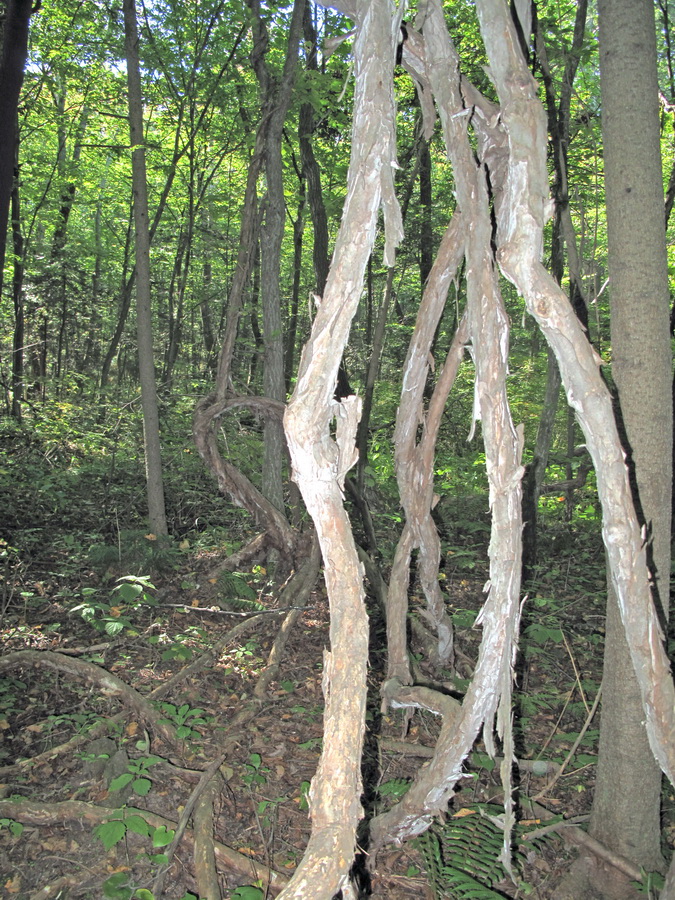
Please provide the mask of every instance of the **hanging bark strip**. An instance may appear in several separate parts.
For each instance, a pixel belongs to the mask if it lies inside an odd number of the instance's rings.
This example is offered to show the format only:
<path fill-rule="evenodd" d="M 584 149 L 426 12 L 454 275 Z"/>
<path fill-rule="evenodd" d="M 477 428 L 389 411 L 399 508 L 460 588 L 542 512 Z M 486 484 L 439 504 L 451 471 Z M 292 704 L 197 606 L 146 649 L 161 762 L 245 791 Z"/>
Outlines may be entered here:
<path fill-rule="evenodd" d="M 353 13 L 357 26 L 354 45 L 355 89 L 352 144 L 347 196 L 330 271 L 308 343 L 303 350 L 296 387 L 284 418 L 295 478 L 316 528 L 322 552 L 331 614 L 330 651 L 325 651 L 323 688 L 326 700 L 323 750 L 310 792 L 312 831 L 306 852 L 283 897 L 326 900 L 347 884 L 354 853 L 355 830 L 362 813 L 360 802 L 361 784 L 360 766 L 364 728 L 368 647 L 368 623 L 364 600 L 363 574 L 343 500 L 344 477 L 356 458 L 354 442 L 360 404 L 355 396 L 338 403 L 333 400 L 338 368 L 362 291 L 364 273 L 375 238 L 379 208 L 383 207 L 385 226 L 385 264 L 391 264 L 396 244 L 401 240 L 401 219 L 394 191 L 395 141 L 395 110 L 393 94 L 394 47 L 399 25 L 391 0 L 359 0 Z M 337 421 L 336 438 L 330 437 L 333 418 Z"/>
<path fill-rule="evenodd" d="M 447 664 L 453 654 L 453 632 L 438 581 L 440 542 L 431 514 L 434 503 L 433 479 L 435 443 L 445 402 L 462 358 L 468 337 L 465 322 L 460 326 L 447 356 L 447 360 L 425 416 L 423 395 L 429 369 L 431 345 L 446 302 L 448 289 L 464 255 L 465 220 L 457 212 L 445 232 L 425 289 L 404 367 L 403 381 L 394 437 L 397 480 L 406 521 L 394 555 L 387 600 L 388 681 L 395 678 L 403 685 L 411 684 L 407 639 L 408 590 L 412 549 L 419 547 L 419 574 L 427 600 L 426 618 L 436 629 L 438 636 L 438 663 Z M 417 442 L 418 424 L 424 422 L 423 437 Z M 384 694 L 391 689 L 385 683 Z"/>
<path fill-rule="evenodd" d="M 568 400 L 582 428 L 597 476 L 598 492 L 603 511 L 603 536 L 610 570 L 644 706 L 647 732 L 653 753 L 670 782 L 675 784 L 675 690 L 649 585 L 645 536 L 641 533 L 632 498 L 627 469 L 608 390 L 599 372 L 600 360 L 594 352 L 568 300 L 542 264 L 543 229 L 550 212 L 546 158 L 547 139 L 545 114 L 537 95 L 537 87 L 522 56 L 509 12 L 504 0 L 477 0 L 476 5 L 493 78 L 500 98 L 503 126 L 508 136 L 509 158 L 502 203 L 496 205 L 499 248 L 497 258 L 504 275 L 516 286 L 556 356 Z"/>
<path fill-rule="evenodd" d="M 450 40 L 440 2 L 429 0 L 424 17 L 424 47 L 416 40 L 419 51 L 417 70 L 431 87 L 440 116 L 448 155 L 452 162 L 459 210 L 468 223 L 465 240 L 467 268 L 467 319 L 476 371 L 474 415 L 482 420 L 492 516 L 488 597 L 479 618 L 484 630 L 475 676 L 458 711 L 445 716 L 434 757 L 398 805 L 373 821 L 371 832 L 375 847 L 388 840 L 401 840 L 426 830 L 437 812 L 444 810 L 461 773 L 461 767 L 481 728 L 489 751 L 494 756 L 493 726 L 496 717 L 497 730 L 503 741 L 504 760 L 500 769 L 505 789 L 505 844 L 502 859 L 509 868 L 509 831 L 514 819 L 511 800 L 510 773 L 513 757 L 510 708 L 512 671 L 519 621 L 521 534 L 521 439 L 512 423 L 506 391 L 509 327 L 500 294 L 491 244 L 492 230 L 485 166 L 475 158 L 466 133 L 470 113 L 460 89 L 459 60 Z M 483 140 L 479 145 L 479 156 L 493 149 Z"/>

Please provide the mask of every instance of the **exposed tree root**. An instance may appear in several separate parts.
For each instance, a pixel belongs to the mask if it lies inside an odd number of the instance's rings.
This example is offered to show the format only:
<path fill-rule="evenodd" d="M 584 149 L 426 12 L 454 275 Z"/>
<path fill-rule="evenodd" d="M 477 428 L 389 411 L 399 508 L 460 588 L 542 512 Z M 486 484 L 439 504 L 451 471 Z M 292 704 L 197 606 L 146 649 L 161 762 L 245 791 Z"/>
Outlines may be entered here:
<path fill-rule="evenodd" d="M 229 754 L 229 748 L 233 742 L 231 738 L 227 742 L 228 749 L 209 765 L 202 775 L 199 782 L 184 807 L 171 844 L 165 852 L 167 860 L 158 873 L 153 886 L 153 893 L 158 897 L 162 897 L 165 879 L 171 864 L 172 859 L 186 829 L 190 816 L 204 793 L 208 788 L 211 808 L 213 800 L 214 776 Z M 199 857 L 200 863 L 207 864 L 210 856 L 208 847 L 204 848 L 196 840 L 195 849 L 195 861 Z M 202 872 L 201 877 L 210 882 L 210 877 L 208 872 Z M 206 830 L 206 820 L 203 815 L 201 823 L 202 831 Z M 212 846 L 213 836 L 212 827 L 207 840 Z M 200 894 L 210 899 L 213 895 L 200 890 Z"/>
<path fill-rule="evenodd" d="M 215 844 L 213 835 L 214 813 L 213 808 L 217 793 L 217 784 L 212 779 L 206 786 L 204 792 L 197 801 L 194 812 L 194 857 L 195 873 L 199 896 L 213 900 L 221 900 L 221 894 L 217 870 Z"/>
<path fill-rule="evenodd" d="M 0 672 L 23 666 L 45 667 L 64 672 L 79 681 L 86 681 L 98 687 L 102 693 L 117 697 L 123 704 L 131 709 L 141 720 L 149 728 L 177 753 L 182 754 L 182 741 L 177 737 L 175 729 L 171 724 L 165 722 L 147 698 L 113 674 L 90 662 L 66 656 L 50 651 L 40 651 L 27 650 L 10 653 L 0 659 Z"/>
<path fill-rule="evenodd" d="M 18 801 L 0 800 L 0 817 L 6 817 L 26 825 L 40 826 L 57 824 L 75 820 L 88 823 L 92 826 L 102 824 L 119 815 L 119 812 L 103 808 L 87 802 L 71 800 L 52 803 L 44 803 L 26 800 Z M 286 877 L 221 843 L 214 840 L 215 857 L 221 867 L 230 869 L 248 878 L 255 880 L 259 879 L 274 892 L 281 890 L 288 881 Z M 162 827 L 173 830 L 177 828 L 177 823 L 149 811 L 128 806 L 124 811 L 127 815 L 138 815 L 155 828 Z M 184 838 L 191 848 L 194 846 L 194 833 L 186 830 Z"/>
<path fill-rule="evenodd" d="M 247 634 L 263 621 L 264 616 L 256 616 L 239 623 L 235 626 L 209 650 L 176 673 L 152 691 L 147 697 L 148 701 L 158 700 L 166 696 L 187 679 L 197 674 L 213 662 L 229 645 Z M 36 756 L 0 768 L 0 779 L 16 775 L 65 755 L 72 753 L 82 745 L 103 735 L 112 727 L 124 720 L 127 712 L 123 711 L 113 717 L 103 720 L 88 731 L 78 734 L 65 743 L 50 749 Z M 3 663 L 9 657 L 4 657 Z"/>

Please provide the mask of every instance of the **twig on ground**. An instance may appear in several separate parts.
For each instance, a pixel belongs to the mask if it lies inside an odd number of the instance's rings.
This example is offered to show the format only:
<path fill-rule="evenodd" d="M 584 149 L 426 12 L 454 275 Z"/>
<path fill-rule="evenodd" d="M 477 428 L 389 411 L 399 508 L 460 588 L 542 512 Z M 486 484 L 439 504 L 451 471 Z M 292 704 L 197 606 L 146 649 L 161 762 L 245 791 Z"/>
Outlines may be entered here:
<path fill-rule="evenodd" d="M 177 848 L 185 832 L 188 822 L 196 803 L 209 784 L 212 779 L 229 754 L 229 746 L 226 751 L 220 754 L 208 767 L 203 773 L 186 804 L 181 814 L 172 842 L 165 852 L 166 860 L 161 867 L 155 879 L 153 887 L 153 894 L 157 897 L 161 897 L 163 892 L 165 879 Z"/>
<path fill-rule="evenodd" d="M 539 800 L 547 794 L 563 774 L 565 768 L 576 752 L 582 740 L 594 717 L 598 707 L 602 690 L 602 683 L 601 683 L 596 694 L 593 704 L 588 714 L 585 722 L 579 734 L 553 779 L 538 793 L 534 796 L 533 800 Z"/>

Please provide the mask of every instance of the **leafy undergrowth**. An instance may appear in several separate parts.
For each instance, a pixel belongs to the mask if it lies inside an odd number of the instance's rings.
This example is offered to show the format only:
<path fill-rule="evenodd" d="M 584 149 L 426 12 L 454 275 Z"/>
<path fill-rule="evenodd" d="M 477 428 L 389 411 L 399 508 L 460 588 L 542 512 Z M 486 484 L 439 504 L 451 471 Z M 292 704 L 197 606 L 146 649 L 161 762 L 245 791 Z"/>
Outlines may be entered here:
<path fill-rule="evenodd" d="M 281 620 L 273 613 L 279 593 L 262 567 L 217 578 L 217 563 L 244 540 L 242 516 L 226 509 L 186 448 L 173 448 L 183 468 L 173 475 L 194 493 L 170 504 L 178 524 L 170 541 L 157 541 L 143 529 L 139 502 L 126 480 L 128 462 L 118 458 L 113 469 L 126 474 L 116 483 L 103 436 L 84 458 L 64 440 L 16 431 L 4 437 L 12 453 L 3 456 L 0 489 L 8 514 L 3 533 L 0 638 L 4 655 L 23 650 L 55 651 L 73 660 L 94 663 L 146 697 L 158 691 L 153 714 L 170 728 L 177 742 L 169 746 L 128 703 L 91 681 L 27 662 L 0 673 L 0 885 L 3 897 L 151 898 L 181 815 L 203 770 L 222 756 L 213 808 L 216 840 L 239 853 L 239 867 L 219 861 L 224 897 L 259 900 L 254 863 L 289 877 L 302 855 L 310 829 L 306 793 L 320 753 L 322 736 L 322 656 L 328 640 L 328 609 L 320 582 L 290 637 L 279 674 L 258 702 L 253 693 Z M 597 537 L 555 526 L 543 540 L 544 564 L 536 574 L 524 610 L 515 709 L 522 796 L 537 797 L 552 813 L 587 814 L 592 794 L 598 721 L 592 708 L 599 687 L 604 617 L 602 555 Z M 478 858 L 476 873 L 442 861 L 445 833 L 440 823 L 425 843 L 386 850 L 371 862 L 370 893 L 379 898 L 482 896 L 516 896 L 549 897 L 566 864 L 564 847 L 554 834 L 543 845 L 523 841 L 517 854 L 519 890 L 492 867 L 489 882 L 479 874 L 496 860 Z M 379 713 L 379 686 L 384 662 L 383 625 L 372 603 L 371 700 L 364 760 L 364 806 L 373 813 L 400 797 L 438 735 L 439 721 L 419 710 L 405 726 L 401 712 Z M 473 625 L 482 602 L 489 525 L 483 496 L 476 495 L 444 513 L 443 583 L 457 628 L 460 674 L 469 678 L 482 634 Z M 502 801 L 497 769 L 478 744 L 448 814 L 449 825 L 469 838 L 479 815 Z M 172 900 L 197 895 L 189 829 L 177 845 L 162 895 Z M 11 817 L 4 799 L 21 797 L 43 807 L 42 819 L 23 825 Z M 249 632 L 225 639 L 254 613 L 261 615 Z M 216 657 L 191 674 L 180 676 L 214 649 Z M 78 741 L 52 757 L 44 753 L 81 735 Z M 523 806 L 522 829 L 539 825 Z M 447 866 L 454 881 L 444 888 L 438 872 Z M 197 509 L 210 509 L 208 524 L 198 520 Z M 235 718 L 248 710 L 247 721 L 238 727 Z M 67 801 L 83 804 L 75 807 L 54 806 Z M 422 603 L 413 590 L 412 609 Z"/>

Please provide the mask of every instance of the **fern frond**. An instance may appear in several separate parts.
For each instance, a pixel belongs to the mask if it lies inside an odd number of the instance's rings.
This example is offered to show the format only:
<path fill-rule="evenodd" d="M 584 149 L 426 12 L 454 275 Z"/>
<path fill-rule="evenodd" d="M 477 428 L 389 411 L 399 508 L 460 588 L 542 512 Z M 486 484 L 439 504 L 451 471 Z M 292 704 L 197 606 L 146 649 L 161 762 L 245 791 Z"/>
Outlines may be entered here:
<path fill-rule="evenodd" d="M 257 599 L 257 593 L 248 583 L 242 574 L 226 571 L 220 574 L 217 584 L 221 599 L 233 600 L 232 599 L 252 601 Z"/>

